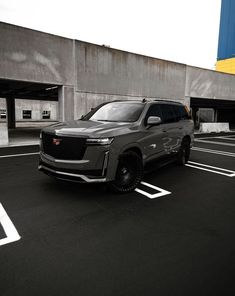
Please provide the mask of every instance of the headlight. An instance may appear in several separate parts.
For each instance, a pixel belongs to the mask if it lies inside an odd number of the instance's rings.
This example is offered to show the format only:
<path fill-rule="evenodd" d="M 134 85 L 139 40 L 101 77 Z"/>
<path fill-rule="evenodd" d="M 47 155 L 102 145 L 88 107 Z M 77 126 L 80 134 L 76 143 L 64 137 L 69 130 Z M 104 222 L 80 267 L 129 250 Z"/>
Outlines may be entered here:
<path fill-rule="evenodd" d="M 87 144 L 90 145 L 109 145 L 113 142 L 113 138 L 88 138 L 86 141 Z"/>

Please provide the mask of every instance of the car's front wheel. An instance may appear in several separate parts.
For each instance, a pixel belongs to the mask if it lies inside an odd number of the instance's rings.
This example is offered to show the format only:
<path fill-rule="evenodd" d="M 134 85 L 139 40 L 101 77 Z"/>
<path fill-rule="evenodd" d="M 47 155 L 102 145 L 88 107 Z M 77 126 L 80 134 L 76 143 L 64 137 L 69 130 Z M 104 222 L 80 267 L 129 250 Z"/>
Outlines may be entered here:
<path fill-rule="evenodd" d="M 126 193 L 131 191 L 135 189 L 142 179 L 143 173 L 143 166 L 141 157 L 136 153 L 132 151 L 127 151 L 120 155 L 119 159 L 118 168 L 117 166 L 116 176 L 114 181 L 110 183 L 110 187 L 113 191 L 122 193 Z"/>

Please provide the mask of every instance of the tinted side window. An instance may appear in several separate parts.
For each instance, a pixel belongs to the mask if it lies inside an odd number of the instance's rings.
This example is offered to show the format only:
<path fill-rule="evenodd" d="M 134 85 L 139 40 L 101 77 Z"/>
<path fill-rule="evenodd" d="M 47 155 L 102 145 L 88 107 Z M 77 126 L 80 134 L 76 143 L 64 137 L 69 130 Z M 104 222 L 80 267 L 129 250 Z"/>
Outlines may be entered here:
<path fill-rule="evenodd" d="M 173 107 L 175 113 L 176 119 L 176 121 L 180 121 L 182 118 L 181 106 L 175 105 L 171 106 Z"/>
<path fill-rule="evenodd" d="M 147 125 L 147 121 L 150 116 L 156 116 L 162 118 L 162 114 L 161 109 L 159 104 L 155 104 L 155 105 L 150 106 L 147 112 L 144 122 L 145 125 Z"/>
<path fill-rule="evenodd" d="M 180 115 L 180 119 L 191 119 L 191 117 L 187 110 L 185 106 L 179 106 L 178 108 Z"/>
<path fill-rule="evenodd" d="M 176 120 L 176 115 L 174 109 L 174 105 L 163 104 L 161 105 L 162 115 L 162 119 L 164 123 L 168 123 L 175 122 Z"/>

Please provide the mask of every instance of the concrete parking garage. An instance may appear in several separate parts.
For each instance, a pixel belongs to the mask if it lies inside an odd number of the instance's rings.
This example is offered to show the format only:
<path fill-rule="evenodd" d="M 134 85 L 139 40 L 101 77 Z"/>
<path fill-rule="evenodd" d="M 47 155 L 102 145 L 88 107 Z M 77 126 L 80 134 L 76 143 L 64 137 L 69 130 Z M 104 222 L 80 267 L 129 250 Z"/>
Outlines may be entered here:
<path fill-rule="evenodd" d="M 180 101 L 192 108 L 194 118 L 196 125 L 201 119 L 208 121 L 227 121 L 234 125 L 234 119 L 230 110 L 235 109 L 235 76 L 164 60 L 123 51 L 107 47 L 44 33 L 29 29 L 0 22 L 0 33 L 2 42 L 0 44 L 0 97 L 7 100 L 8 126 L 14 127 L 15 122 L 14 117 L 14 101 L 18 98 L 29 99 L 48 96 L 48 90 L 55 90 L 51 95 L 49 91 L 49 98 L 58 100 L 58 121 L 77 119 L 94 107 L 103 102 L 120 99 L 127 99 L 159 98 Z M 1 143 L 4 133 L 8 133 L 7 124 L 0 123 Z M 231 104 L 229 111 L 224 107 L 227 103 Z M 204 103 L 210 101 L 209 107 Z"/>

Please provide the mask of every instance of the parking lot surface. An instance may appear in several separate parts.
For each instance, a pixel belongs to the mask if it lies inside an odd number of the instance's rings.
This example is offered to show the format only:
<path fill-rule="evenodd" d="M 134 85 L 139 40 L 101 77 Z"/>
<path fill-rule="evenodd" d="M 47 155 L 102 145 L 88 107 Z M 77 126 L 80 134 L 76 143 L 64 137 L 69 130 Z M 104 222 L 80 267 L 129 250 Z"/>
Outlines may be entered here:
<path fill-rule="evenodd" d="M 105 190 L 102 185 L 94 185 L 60 182 L 56 181 L 37 171 L 38 157 L 38 146 L 8 148 L 0 149 L 0 164 L 1 168 L 0 191 L 0 295 L 100 295 L 139 295 L 234 295 L 235 253 L 235 135 L 230 134 L 221 136 L 197 136 L 188 165 L 184 167 L 171 164 L 145 175 L 143 182 L 136 191 L 125 195 L 114 194 Z"/>

